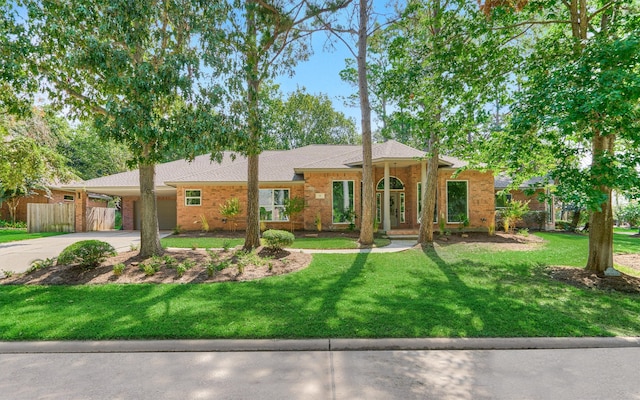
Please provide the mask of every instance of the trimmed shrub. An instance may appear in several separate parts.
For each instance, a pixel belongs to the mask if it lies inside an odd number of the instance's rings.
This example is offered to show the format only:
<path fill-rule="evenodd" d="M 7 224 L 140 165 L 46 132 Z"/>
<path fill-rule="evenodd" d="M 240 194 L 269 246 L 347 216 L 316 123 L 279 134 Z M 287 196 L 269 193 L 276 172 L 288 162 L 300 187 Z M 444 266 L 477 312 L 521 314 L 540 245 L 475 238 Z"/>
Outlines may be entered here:
<path fill-rule="evenodd" d="M 264 240 L 267 247 L 278 250 L 284 247 L 289 246 L 294 242 L 295 236 L 290 232 L 282 230 L 266 230 L 262 236 Z"/>
<path fill-rule="evenodd" d="M 109 256 L 114 256 L 117 254 L 114 248 L 108 243 L 97 240 L 85 240 L 74 243 L 63 250 L 57 258 L 57 265 L 76 264 L 84 268 L 92 268 L 96 267 Z"/>

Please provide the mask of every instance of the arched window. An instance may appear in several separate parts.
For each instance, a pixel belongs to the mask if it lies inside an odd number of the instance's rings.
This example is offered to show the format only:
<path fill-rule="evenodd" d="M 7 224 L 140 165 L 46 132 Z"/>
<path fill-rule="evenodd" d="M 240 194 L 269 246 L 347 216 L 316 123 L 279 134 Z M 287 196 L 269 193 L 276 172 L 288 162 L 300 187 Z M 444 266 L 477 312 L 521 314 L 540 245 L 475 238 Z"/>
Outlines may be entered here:
<path fill-rule="evenodd" d="M 390 190 L 404 190 L 404 185 L 401 180 L 396 177 L 390 175 L 389 180 L 389 186 Z M 384 178 L 381 178 L 377 185 L 377 190 L 381 191 L 384 190 Z"/>

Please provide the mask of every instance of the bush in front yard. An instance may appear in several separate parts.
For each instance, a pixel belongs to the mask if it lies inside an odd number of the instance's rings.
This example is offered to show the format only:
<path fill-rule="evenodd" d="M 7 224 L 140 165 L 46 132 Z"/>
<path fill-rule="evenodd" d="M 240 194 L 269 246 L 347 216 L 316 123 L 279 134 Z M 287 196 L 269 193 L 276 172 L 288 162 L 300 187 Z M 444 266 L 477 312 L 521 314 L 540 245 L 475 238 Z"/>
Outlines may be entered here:
<path fill-rule="evenodd" d="M 85 240 L 74 243 L 63 250 L 57 258 L 57 265 L 76 264 L 84 268 L 91 268 L 96 267 L 109 256 L 114 256 L 117 254 L 114 248 L 108 243 L 97 240 Z"/>
<path fill-rule="evenodd" d="M 289 246 L 294 242 L 295 236 L 290 232 L 282 230 L 268 230 L 263 233 L 262 237 L 264 240 L 267 247 L 278 250 L 284 247 Z"/>

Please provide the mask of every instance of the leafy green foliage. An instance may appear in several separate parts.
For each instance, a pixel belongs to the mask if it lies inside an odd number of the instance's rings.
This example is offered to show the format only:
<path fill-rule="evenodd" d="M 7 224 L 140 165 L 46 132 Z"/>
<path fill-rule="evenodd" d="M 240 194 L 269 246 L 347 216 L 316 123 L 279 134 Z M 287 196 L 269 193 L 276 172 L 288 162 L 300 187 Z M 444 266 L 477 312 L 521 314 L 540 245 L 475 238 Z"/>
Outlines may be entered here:
<path fill-rule="evenodd" d="M 122 275 L 125 269 L 126 268 L 124 263 L 119 263 L 113 266 L 113 273 L 115 276 L 119 276 Z"/>
<path fill-rule="evenodd" d="M 99 134 L 91 124 L 86 122 L 81 124 L 76 128 L 71 131 L 69 135 L 58 144 L 57 150 L 69 160 L 67 163 L 68 167 L 74 170 L 81 179 L 86 180 L 127 171 L 127 161 L 131 159 L 131 155 L 129 149 L 122 143 L 118 143 L 113 140 L 104 140 L 100 138 Z"/>
<path fill-rule="evenodd" d="M 3 144 L 0 148 L 0 206 L 3 201 L 8 205 L 11 221 L 15 223 L 16 211 L 22 197 L 34 195 L 39 191 L 46 193 L 50 192 L 47 185 L 57 181 L 65 181 L 73 177 L 65 165 L 67 160 L 53 149 L 57 140 L 46 121 L 42 110 L 34 109 L 28 119 L 19 120 L 10 116 L 0 114 L 0 140 Z"/>
<path fill-rule="evenodd" d="M 286 199 L 285 198 L 283 212 L 285 216 L 289 218 L 291 225 L 291 230 L 293 233 L 294 229 L 295 220 L 298 215 L 303 212 L 307 205 L 305 199 L 302 197 L 291 197 Z"/>
<path fill-rule="evenodd" d="M 72 2 L 45 2 L 26 0 L 25 7 L 28 11 L 25 36 L 38 38 L 29 57 L 29 69 L 39 72 L 50 100 L 60 107 L 69 107 L 71 114 L 81 120 L 93 119 L 95 128 L 101 137 L 125 144 L 130 152 L 130 162 L 140 168 L 141 202 L 145 210 L 141 225 L 141 256 L 160 254 L 156 203 L 153 199 L 154 165 L 176 148 L 190 156 L 210 151 L 216 159 L 230 137 L 225 130 L 225 124 L 220 115 L 211 110 L 221 102 L 219 96 L 209 96 L 209 91 L 195 91 L 196 81 L 202 78 L 200 71 L 203 59 L 202 41 L 194 38 L 199 35 L 215 36 L 222 12 L 219 4 L 205 4 L 198 1 L 187 1 L 178 3 L 147 0 L 114 3 L 83 0 Z M 210 73 L 217 73 L 210 58 Z"/>
<path fill-rule="evenodd" d="M 81 267 L 86 268 L 92 268 L 96 267 L 109 256 L 115 256 L 117 253 L 113 247 L 108 243 L 97 240 L 84 240 L 72 244 L 65 248 L 60 254 L 57 259 L 57 265 L 64 265 L 77 264 Z"/>
<path fill-rule="evenodd" d="M 628 223 L 632 227 L 638 227 L 640 224 L 640 204 L 636 202 L 631 202 L 621 207 L 617 210 L 616 215 L 619 224 Z"/>
<path fill-rule="evenodd" d="M 290 232 L 285 231 L 281 230 L 268 230 L 263 233 L 262 237 L 267 247 L 277 250 L 281 249 L 292 244 L 295 240 L 295 236 Z"/>
<path fill-rule="evenodd" d="M 263 123 L 267 134 L 264 139 L 266 149 L 291 149 L 313 144 L 358 144 L 360 139 L 356 132 L 354 120 L 348 118 L 341 112 L 335 110 L 331 101 L 327 95 L 323 94 L 314 95 L 306 92 L 304 88 L 298 88 L 295 92 L 291 93 L 284 99 L 279 91 L 271 91 L 265 90 L 265 96 L 272 97 L 264 100 L 264 106 L 269 111 L 264 113 Z"/>
<path fill-rule="evenodd" d="M 42 269 L 44 269 L 52 267 L 56 262 L 56 258 L 46 258 L 44 259 L 37 259 L 33 261 L 32 261 L 30 265 L 26 271 L 26 274 L 30 274 Z"/>
<path fill-rule="evenodd" d="M 507 207 L 498 211 L 499 216 L 502 220 L 503 225 L 505 233 L 509 233 L 513 231 L 516 225 L 526 214 L 529 210 L 528 203 L 529 205 L 529 201 L 521 201 L 516 200 L 507 202 Z"/>

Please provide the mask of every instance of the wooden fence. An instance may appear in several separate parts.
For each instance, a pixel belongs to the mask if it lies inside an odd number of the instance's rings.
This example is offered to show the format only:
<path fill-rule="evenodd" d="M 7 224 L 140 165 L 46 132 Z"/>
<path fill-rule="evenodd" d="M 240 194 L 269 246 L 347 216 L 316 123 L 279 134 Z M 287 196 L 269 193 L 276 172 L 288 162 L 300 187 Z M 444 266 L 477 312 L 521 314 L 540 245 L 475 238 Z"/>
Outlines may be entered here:
<path fill-rule="evenodd" d="M 87 212 L 87 231 L 98 231 L 111 230 L 115 229 L 115 214 L 116 208 L 95 207 L 91 207 Z"/>
<path fill-rule="evenodd" d="M 69 203 L 51 204 L 28 203 L 27 208 L 27 224 L 28 232 L 73 232 L 75 229 L 75 209 L 74 204 Z"/>

